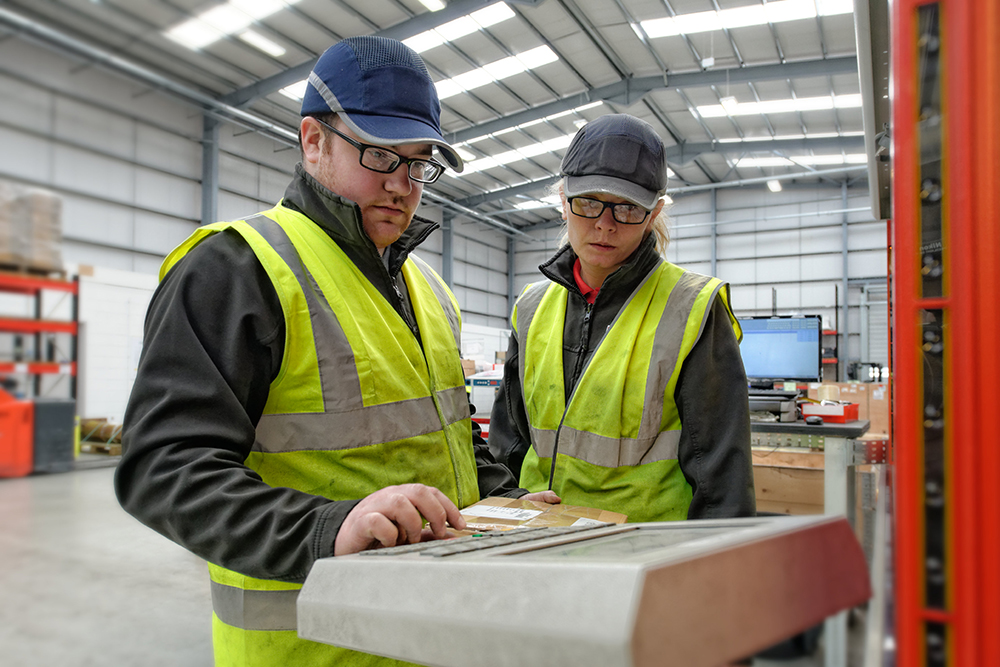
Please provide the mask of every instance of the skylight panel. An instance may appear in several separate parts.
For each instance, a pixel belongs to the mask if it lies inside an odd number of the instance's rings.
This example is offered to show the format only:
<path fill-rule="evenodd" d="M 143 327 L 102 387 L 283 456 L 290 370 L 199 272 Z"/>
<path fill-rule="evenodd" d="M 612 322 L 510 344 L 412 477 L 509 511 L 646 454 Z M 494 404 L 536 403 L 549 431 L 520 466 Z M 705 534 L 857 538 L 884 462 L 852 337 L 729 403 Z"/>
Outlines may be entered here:
<path fill-rule="evenodd" d="M 446 5 L 440 0 L 420 0 L 421 4 L 431 12 L 438 11 L 445 8 Z"/>
<path fill-rule="evenodd" d="M 261 51 L 276 58 L 285 54 L 286 50 L 282 46 L 252 30 L 247 30 L 239 34 L 240 39 Z"/>
<path fill-rule="evenodd" d="M 559 208 L 561 205 L 561 195 L 553 195 L 521 203 L 515 204 L 515 208 L 522 210 L 528 210 L 542 208 Z"/>
<path fill-rule="evenodd" d="M 828 16 L 853 12 L 853 0 L 778 0 L 763 4 L 759 4 L 714 11 L 691 13 L 642 21 L 640 25 L 647 35 L 652 38 L 708 32 L 723 29 L 731 29 L 814 18 L 818 16 Z"/>
<path fill-rule="evenodd" d="M 439 99 L 445 99 L 461 92 L 474 89 L 494 81 L 498 81 L 518 73 L 558 60 L 556 55 L 548 46 L 544 45 L 512 57 L 500 60 L 451 78 L 435 82 Z"/>
<path fill-rule="evenodd" d="M 435 29 L 429 30 L 403 40 L 405 44 L 418 53 L 422 53 L 437 46 L 499 23 L 515 16 L 514 12 L 504 2 L 500 2 L 444 24 Z"/>
<path fill-rule="evenodd" d="M 851 95 L 826 96 L 745 103 L 706 105 L 696 107 L 697 114 L 704 118 L 710 118 L 764 114 L 775 114 L 839 108 L 861 107 L 861 94 Z"/>
<path fill-rule="evenodd" d="M 514 17 L 515 13 L 504 2 L 499 2 L 483 9 L 478 10 L 469 15 L 470 17 L 483 28 L 486 28 Z"/>
<path fill-rule="evenodd" d="M 307 80 L 303 80 L 289 85 L 279 90 L 280 93 L 296 101 L 301 101 L 304 97 L 308 84 Z"/>
<path fill-rule="evenodd" d="M 200 49 L 231 34 L 241 33 L 255 21 L 265 18 L 300 0 L 231 0 L 226 3 L 204 11 L 194 17 L 171 28 L 164 33 L 168 38 L 194 50 Z"/>
<path fill-rule="evenodd" d="M 522 53 L 515 56 L 527 69 L 532 69 L 558 60 L 558 57 L 548 45 L 543 45 Z"/>
<path fill-rule="evenodd" d="M 713 11 L 695 13 L 675 16 L 674 19 L 674 24 L 679 32 L 685 34 L 689 34 L 713 31 L 721 29 L 722 25 L 719 18 L 719 12 Z"/>

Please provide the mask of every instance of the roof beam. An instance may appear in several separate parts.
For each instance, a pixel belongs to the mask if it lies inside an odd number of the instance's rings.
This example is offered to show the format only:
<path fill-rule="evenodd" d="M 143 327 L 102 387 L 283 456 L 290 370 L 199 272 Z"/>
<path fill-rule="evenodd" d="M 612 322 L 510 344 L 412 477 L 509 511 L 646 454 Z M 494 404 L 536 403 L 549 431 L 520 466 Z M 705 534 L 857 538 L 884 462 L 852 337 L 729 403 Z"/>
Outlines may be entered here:
<path fill-rule="evenodd" d="M 805 150 L 810 151 L 865 152 L 865 138 L 861 136 L 853 137 L 835 137 L 769 140 L 753 140 L 738 142 L 711 142 L 678 144 L 666 148 L 667 159 L 668 163 L 681 164 L 689 162 L 700 155 L 709 153 L 726 154 L 749 152 L 761 152 Z M 483 203 L 524 194 L 546 188 L 558 180 L 560 176 L 553 176 L 511 187 L 455 200 L 458 204 L 468 207 L 474 207 Z"/>
<path fill-rule="evenodd" d="M 534 121 L 596 101 L 605 101 L 628 106 L 652 91 L 676 88 L 691 88 L 730 83 L 740 83 L 852 73 L 857 74 L 858 68 L 856 55 L 787 63 L 715 69 L 685 73 L 657 75 L 625 79 L 612 84 L 588 90 L 568 97 L 459 131 L 445 135 L 446 140 L 453 144 L 492 133 L 496 133 L 518 125 Z"/>
<path fill-rule="evenodd" d="M 494 4 L 500 0 L 453 0 L 445 8 L 435 12 L 425 12 L 388 28 L 378 31 L 375 35 L 393 38 L 401 41 L 425 31 L 438 27 L 448 22 Z M 297 82 L 307 78 L 319 57 L 314 57 L 307 61 L 225 95 L 219 100 L 225 104 L 237 107 L 244 107 L 256 100 Z M 519 4 L 525 4 L 525 0 L 520 0 Z"/>

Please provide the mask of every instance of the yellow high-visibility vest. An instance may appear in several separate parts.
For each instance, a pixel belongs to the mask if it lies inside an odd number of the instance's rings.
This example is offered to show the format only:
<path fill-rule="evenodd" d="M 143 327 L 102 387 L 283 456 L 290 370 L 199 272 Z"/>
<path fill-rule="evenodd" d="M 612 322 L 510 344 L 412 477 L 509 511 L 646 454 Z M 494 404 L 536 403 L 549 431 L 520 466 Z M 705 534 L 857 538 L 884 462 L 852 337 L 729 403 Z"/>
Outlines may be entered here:
<path fill-rule="evenodd" d="M 420 335 L 419 342 L 402 318 L 339 247 L 321 228 L 301 213 L 279 206 L 245 220 L 212 224 L 200 228 L 167 257 L 160 271 L 161 278 L 188 252 L 209 235 L 231 229 L 245 238 L 273 283 L 283 310 L 286 330 L 283 359 L 256 430 L 256 443 L 245 463 L 271 486 L 293 488 L 333 500 L 357 499 L 390 485 L 419 482 L 440 489 L 460 508 L 480 500 L 464 374 L 459 360 L 460 313 L 454 296 L 436 273 L 416 257 L 407 258 L 402 268 Z M 297 638 L 295 606 L 300 584 L 249 577 L 210 562 L 213 605 L 213 635 L 216 667 L 319 665 L 390 665 L 403 663 Z"/>
<path fill-rule="evenodd" d="M 520 485 L 532 492 L 548 489 L 554 451 L 556 459 L 552 488 L 566 504 L 587 506 L 623 513 L 633 522 L 686 519 L 693 493 L 678 464 L 681 421 L 673 398 L 681 367 L 700 336 L 716 296 L 723 299 L 738 339 L 743 335 L 729 305 L 728 285 L 717 279 L 689 272 L 662 260 L 633 293 L 596 348 L 567 400 L 564 387 L 563 338 L 568 292 L 564 285 L 542 282 L 526 286 L 515 306 L 512 322 L 519 346 L 521 385 L 532 441 L 522 465 Z"/>

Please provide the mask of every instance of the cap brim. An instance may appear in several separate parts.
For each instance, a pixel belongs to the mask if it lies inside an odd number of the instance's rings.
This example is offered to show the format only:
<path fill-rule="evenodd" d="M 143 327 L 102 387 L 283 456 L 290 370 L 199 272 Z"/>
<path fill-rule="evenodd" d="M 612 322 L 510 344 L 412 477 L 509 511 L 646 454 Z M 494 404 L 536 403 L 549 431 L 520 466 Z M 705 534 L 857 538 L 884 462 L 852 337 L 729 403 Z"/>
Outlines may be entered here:
<path fill-rule="evenodd" d="M 630 181 L 614 177 L 599 175 L 586 175 L 582 176 L 565 176 L 564 192 L 567 197 L 597 193 L 608 194 L 625 199 L 648 210 L 652 210 L 661 196 L 659 192 L 646 189 Z"/>
<path fill-rule="evenodd" d="M 362 141 L 385 146 L 398 145 L 429 144 L 436 146 L 450 167 L 457 172 L 462 172 L 464 168 L 463 160 L 452 146 L 431 126 L 423 122 L 407 118 L 368 115 L 338 111 L 338 115 Z"/>

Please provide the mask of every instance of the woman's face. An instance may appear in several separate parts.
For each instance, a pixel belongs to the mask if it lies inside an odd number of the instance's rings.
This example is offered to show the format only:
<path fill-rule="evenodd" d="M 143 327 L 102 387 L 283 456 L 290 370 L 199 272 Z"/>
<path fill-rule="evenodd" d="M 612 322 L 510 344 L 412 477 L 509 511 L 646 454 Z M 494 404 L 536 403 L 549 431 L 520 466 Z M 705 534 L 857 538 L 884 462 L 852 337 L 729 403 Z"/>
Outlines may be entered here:
<path fill-rule="evenodd" d="M 563 217 L 567 222 L 567 230 L 570 244 L 580 260 L 582 278 L 591 288 L 599 288 L 605 279 L 627 260 L 651 231 L 653 222 L 665 203 L 661 199 L 647 218 L 641 224 L 625 224 L 617 222 L 610 207 L 606 208 L 598 218 L 587 218 L 573 213 L 565 196 L 562 197 Z M 581 195 L 599 201 L 613 203 L 633 203 L 625 199 L 602 193 Z"/>

